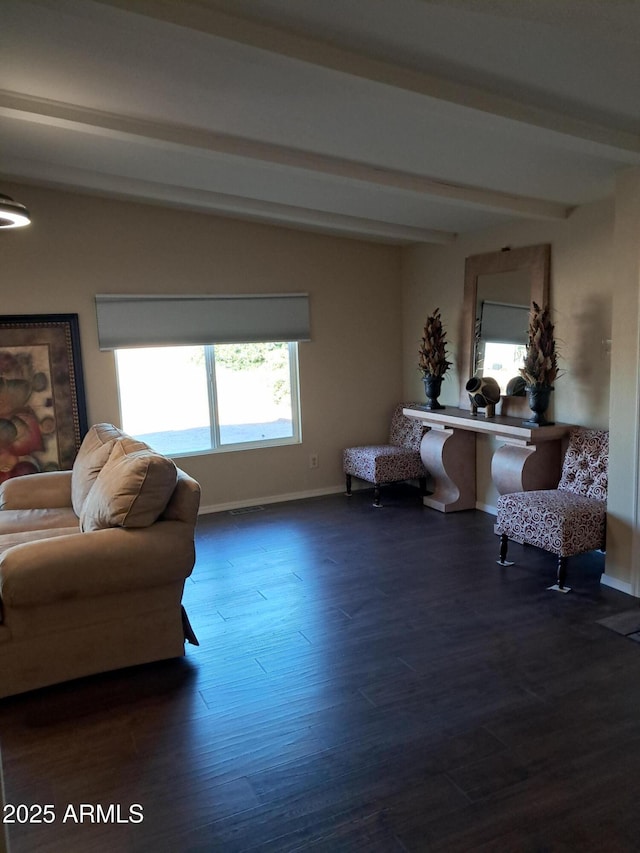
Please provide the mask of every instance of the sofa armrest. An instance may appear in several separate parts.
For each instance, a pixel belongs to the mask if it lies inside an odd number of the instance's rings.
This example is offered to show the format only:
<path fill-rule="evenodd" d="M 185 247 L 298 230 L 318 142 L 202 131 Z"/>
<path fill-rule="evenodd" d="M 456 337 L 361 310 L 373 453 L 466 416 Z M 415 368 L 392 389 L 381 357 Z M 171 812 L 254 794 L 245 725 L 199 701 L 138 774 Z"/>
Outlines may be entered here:
<path fill-rule="evenodd" d="M 43 509 L 67 507 L 71 507 L 71 471 L 53 471 L 26 475 L 9 479 L 0 485 L 0 510 L 9 509 Z"/>
<path fill-rule="evenodd" d="M 195 549 L 191 527 L 180 522 L 160 521 L 149 527 L 133 529 L 112 528 L 30 542 L 11 547 L 0 556 L 0 596 L 5 607 L 25 607 L 53 603 L 57 601 L 115 594 L 183 581 L 190 575 L 195 559 Z"/>

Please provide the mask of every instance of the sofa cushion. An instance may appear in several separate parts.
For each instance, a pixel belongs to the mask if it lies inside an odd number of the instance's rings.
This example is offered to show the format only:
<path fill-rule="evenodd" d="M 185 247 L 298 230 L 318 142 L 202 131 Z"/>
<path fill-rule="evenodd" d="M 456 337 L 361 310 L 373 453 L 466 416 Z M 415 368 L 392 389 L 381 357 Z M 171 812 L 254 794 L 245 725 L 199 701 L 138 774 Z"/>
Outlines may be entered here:
<path fill-rule="evenodd" d="M 110 424 L 96 424 L 89 429 L 82 442 L 72 468 L 71 491 L 72 506 L 76 515 L 80 516 L 86 498 L 100 471 L 108 459 L 115 442 L 122 436 L 122 431 Z"/>
<path fill-rule="evenodd" d="M 128 454 L 120 441 L 113 445 L 109 458 L 98 475 L 85 501 L 80 518 L 81 530 L 87 531 L 113 527 L 145 527 L 154 523 L 164 510 L 176 486 L 177 470 L 172 460 L 148 449 L 137 450 Z"/>
<path fill-rule="evenodd" d="M 54 538 L 76 534 L 80 534 L 79 526 L 73 527 L 64 527 L 45 530 L 19 532 L 0 535 L 0 557 L 10 548 L 18 545 L 41 540 Z M 2 577 L 0 569 L 0 586 Z"/>
<path fill-rule="evenodd" d="M 3 535 L 30 531 L 49 530 L 57 528 L 69 528 L 74 527 L 79 530 L 77 517 L 71 507 L 60 507 L 47 509 L 26 509 L 4 510 L 0 511 L 0 539 Z"/>

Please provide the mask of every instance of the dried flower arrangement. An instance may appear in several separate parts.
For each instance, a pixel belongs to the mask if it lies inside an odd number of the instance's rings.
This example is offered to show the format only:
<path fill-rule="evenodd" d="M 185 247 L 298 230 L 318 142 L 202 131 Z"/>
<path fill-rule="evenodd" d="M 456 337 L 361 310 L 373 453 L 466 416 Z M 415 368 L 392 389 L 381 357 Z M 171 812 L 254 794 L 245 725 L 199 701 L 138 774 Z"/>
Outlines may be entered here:
<path fill-rule="evenodd" d="M 419 361 L 418 366 L 424 376 L 442 377 L 452 364 L 447 360 L 446 341 L 446 333 L 443 328 L 439 308 L 436 308 L 433 314 L 426 319 L 419 351 Z"/>
<path fill-rule="evenodd" d="M 551 321 L 548 305 L 542 310 L 534 300 L 530 313 L 528 333 L 528 339 L 523 367 L 518 370 L 529 386 L 546 386 L 551 387 L 559 374 L 556 348 L 554 336 L 554 325 Z"/>

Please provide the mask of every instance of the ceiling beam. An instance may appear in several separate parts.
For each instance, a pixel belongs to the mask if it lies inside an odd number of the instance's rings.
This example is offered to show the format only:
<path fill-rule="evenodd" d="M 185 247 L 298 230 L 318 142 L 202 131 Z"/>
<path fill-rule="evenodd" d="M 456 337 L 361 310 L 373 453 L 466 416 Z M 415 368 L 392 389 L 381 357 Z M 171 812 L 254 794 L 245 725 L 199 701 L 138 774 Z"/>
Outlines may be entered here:
<path fill-rule="evenodd" d="M 560 203 L 444 181 L 423 175 L 375 166 L 360 162 L 188 126 L 130 117 L 47 99 L 0 90 L 0 115 L 13 119 L 75 130 L 108 138 L 137 139 L 156 146 L 194 150 L 220 156 L 243 159 L 279 168 L 296 169 L 321 177 L 330 177 L 365 185 L 402 191 L 479 209 L 499 211 L 531 218 L 548 219 L 566 219 L 572 209 Z"/>
<path fill-rule="evenodd" d="M 20 161 L 3 160 L 3 170 L 14 180 L 22 183 L 131 201 L 144 204 L 154 204 L 202 213 L 215 213 L 229 217 L 347 237 L 401 245 L 418 244 L 450 244 L 456 241 L 456 234 L 440 230 L 423 228 L 316 210 L 279 203 L 215 192 L 87 171 L 73 167 L 59 166 L 46 162 L 24 164 Z"/>
<path fill-rule="evenodd" d="M 590 150 L 593 146 L 634 155 L 640 154 L 640 135 L 571 117 L 561 112 L 539 108 L 522 101 L 498 95 L 468 84 L 464 84 L 335 46 L 327 42 L 254 20 L 230 14 L 210 6 L 172 0 L 96 0 L 102 4 L 246 45 L 275 54 L 425 96 L 467 110 L 471 109 L 493 119 L 502 119 L 524 124 L 587 143 Z"/>

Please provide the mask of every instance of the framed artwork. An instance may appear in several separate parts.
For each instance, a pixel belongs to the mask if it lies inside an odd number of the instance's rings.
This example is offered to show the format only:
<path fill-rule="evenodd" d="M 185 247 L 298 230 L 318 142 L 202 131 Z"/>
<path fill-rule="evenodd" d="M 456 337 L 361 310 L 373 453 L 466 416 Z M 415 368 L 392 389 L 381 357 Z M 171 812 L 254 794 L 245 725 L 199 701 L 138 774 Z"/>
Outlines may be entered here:
<path fill-rule="evenodd" d="M 87 419 L 77 314 L 34 315 L 0 316 L 0 483 L 12 477 L 46 471 L 70 469 L 87 428 Z"/>

